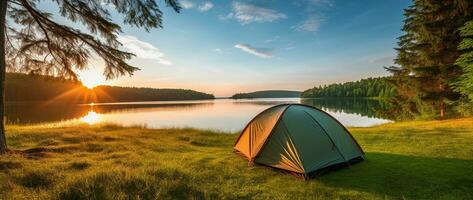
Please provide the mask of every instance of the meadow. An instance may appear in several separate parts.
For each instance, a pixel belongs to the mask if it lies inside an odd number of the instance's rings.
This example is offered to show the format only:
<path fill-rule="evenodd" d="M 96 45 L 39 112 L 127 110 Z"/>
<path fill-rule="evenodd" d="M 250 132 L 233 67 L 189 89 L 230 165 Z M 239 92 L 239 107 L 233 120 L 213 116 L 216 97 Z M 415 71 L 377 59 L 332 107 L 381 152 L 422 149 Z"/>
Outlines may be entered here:
<path fill-rule="evenodd" d="M 7 126 L 7 139 L 11 151 L 8 155 L 0 157 L 0 198 L 5 199 L 473 199 L 473 118 L 436 121 L 401 122 L 365 128 L 349 128 L 366 153 L 367 160 L 347 168 L 334 171 L 309 181 L 302 180 L 276 170 L 260 166 L 248 167 L 247 161 L 232 152 L 232 146 L 238 134 L 223 134 L 213 131 L 189 129 L 160 129 L 154 130 L 141 127 L 122 127 L 108 124 L 67 127 L 39 125 L 35 126 Z"/>

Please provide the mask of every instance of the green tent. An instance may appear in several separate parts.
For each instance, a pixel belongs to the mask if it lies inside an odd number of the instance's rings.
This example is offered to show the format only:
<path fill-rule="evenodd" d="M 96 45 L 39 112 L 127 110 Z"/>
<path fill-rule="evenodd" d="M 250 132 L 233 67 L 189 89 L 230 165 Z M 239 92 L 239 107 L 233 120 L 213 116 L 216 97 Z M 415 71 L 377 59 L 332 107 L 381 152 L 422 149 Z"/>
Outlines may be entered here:
<path fill-rule="evenodd" d="M 334 118 L 322 110 L 307 105 L 299 104 L 282 104 L 266 109 L 249 122 L 240 135 L 234 146 L 235 151 L 249 160 L 250 164 L 255 163 L 272 167 L 287 171 L 292 174 L 306 178 L 312 177 L 333 167 L 346 166 L 352 163 L 363 160 L 364 152 L 346 128 Z"/>

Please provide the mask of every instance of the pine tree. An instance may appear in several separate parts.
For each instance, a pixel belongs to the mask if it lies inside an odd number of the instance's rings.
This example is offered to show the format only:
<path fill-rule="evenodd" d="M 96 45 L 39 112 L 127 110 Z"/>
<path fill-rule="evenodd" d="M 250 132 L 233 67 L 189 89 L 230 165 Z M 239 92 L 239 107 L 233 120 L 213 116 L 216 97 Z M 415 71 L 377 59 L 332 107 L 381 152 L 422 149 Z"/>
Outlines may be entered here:
<path fill-rule="evenodd" d="M 446 109 L 445 101 L 455 101 L 459 98 L 459 94 L 450 87 L 449 83 L 461 75 L 461 69 L 454 63 L 459 54 L 457 47 L 459 43 L 460 39 L 458 32 L 458 28 L 463 25 L 466 21 L 472 18 L 473 10 L 473 3 L 469 0 L 452 0 L 448 1 L 426 0 L 414 0 L 413 5 L 405 10 L 405 18 L 403 30 L 406 34 L 399 38 L 397 51 L 398 55 L 394 62 L 401 67 L 390 67 L 386 69 L 394 74 L 392 80 L 398 92 L 397 100 L 407 105 L 410 109 L 414 108 L 418 111 L 423 110 L 437 110 L 439 117 L 444 118 Z M 432 109 L 424 109 L 429 106 Z"/>
<path fill-rule="evenodd" d="M 460 29 L 460 33 L 462 40 L 459 46 L 459 50 L 461 51 L 461 55 L 459 57 L 456 61 L 456 64 L 462 68 L 463 74 L 459 78 L 457 82 L 453 83 L 455 90 L 466 96 L 470 102 L 473 102 L 473 20 L 468 22 Z"/>
<path fill-rule="evenodd" d="M 121 46 L 116 37 L 121 31 L 121 26 L 111 21 L 110 9 L 114 9 L 125 18 L 123 23 L 149 30 L 162 27 L 162 13 L 154 0 L 52 0 L 51 3 L 55 3 L 59 9 L 59 14 L 64 18 L 83 25 L 87 31 L 80 30 L 67 25 L 62 24 L 50 13 L 40 10 L 37 5 L 41 0 L 0 0 L 0 109 L 0 154 L 6 153 L 6 143 L 4 127 L 4 88 L 6 68 L 14 68 L 18 71 L 77 79 L 76 70 L 86 69 L 89 58 L 94 54 L 102 58 L 105 64 L 104 74 L 108 79 L 127 74 L 131 75 L 139 68 L 129 65 L 126 61 L 134 55 L 119 49 Z M 181 8 L 176 0 L 165 0 L 166 5 L 178 13 Z"/>

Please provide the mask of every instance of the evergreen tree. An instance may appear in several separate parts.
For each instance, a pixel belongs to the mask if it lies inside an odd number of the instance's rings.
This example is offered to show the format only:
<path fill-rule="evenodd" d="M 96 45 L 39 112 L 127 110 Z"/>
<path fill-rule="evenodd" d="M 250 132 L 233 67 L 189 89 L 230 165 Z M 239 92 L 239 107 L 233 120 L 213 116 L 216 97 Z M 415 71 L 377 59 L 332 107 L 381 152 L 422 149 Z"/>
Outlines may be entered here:
<path fill-rule="evenodd" d="M 463 74 L 459 77 L 458 81 L 453 84 L 455 90 L 468 97 L 469 101 L 473 102 L 473 20 L 468 22 L 460 29 L 460 33 L 462 40 L 459 46 L 459 49 L 462 53 L 456 61 L 456 64 L 462 68 Z"/>
<path fill-rule="evenodd" d="M 112 21 L 109 10 L 113 9 L 124 16 L 124 23 L 147 29 L 162 27 L 162 13 L 154 0 L 51 0 L 51 3 L 55 3 L 59 9 L 59 14 L 72 22 L 78 22 L 84 26 L 87 32 L 62 24 L 50 13 L 40 10 L 37 5 L 41 0 L 0 0 L 0 116 L 2 120 L 0 124 L 0 154 L 6 153 L 6 143 L 4 127 L 4 101 L 5 75 L 7 66 L 16 70 L 39 74 L 45 74 L 69 78 L 77 80 L 76 70 L 85 69 L 92 53 L 102 58 L 105 64 L 104 75 L 108 78 L 113 78 L 121 75 L 130 74 L 139 69 L 125 62 L 134 55 L 119 49 L 121 45 L 117 40 L 117 34 L 121 32 L 121 27 Z M 179 12 L 180 8 L 177 0 L 165 0 L 166 5 Z"/>
<path fill-rule="evenodd" d="M 460 34 L 462 38 L 459 48 L 461 54 L 457 60 L 456 59 L 456 64 L 461 67 L 463 73 L 458 80 L 453 83 L 452 84 L 456 91 L 462 94 L 461 99 L 457 102 L 455 104 L 457 110 L 465 115 L 473 115 L 473 19 L 464 25 L 460 30 Z"/>
<path fill-rule="evenodd" d="M 473 10 L 473 3 L 469 0 L 451 0 L 447 1 L 427 0 L 414 0 L 413 5 L 405 10 L 405 18 L 403 30 L 406 34 L 399 38 L 397 51 L 398 55 L 394 62 L 401 67 L 390 67 L 386 69 L 393 73 L 392 81 L 398 92 L 397 101 L 413 112 L 420 112 L 423 110 L 436 111 L 441 118 L 444 117 L 446 108 L 445 102 L 458 100 L 459 96 L 449 85 L 449 83 L 460 76 L 462 72 L 455 62 L 459 54 L 457 47 L 459 43 L 460 39 L 458 32 L 458 28 L 463 25 L 466 21 L 472 18 Z"/>

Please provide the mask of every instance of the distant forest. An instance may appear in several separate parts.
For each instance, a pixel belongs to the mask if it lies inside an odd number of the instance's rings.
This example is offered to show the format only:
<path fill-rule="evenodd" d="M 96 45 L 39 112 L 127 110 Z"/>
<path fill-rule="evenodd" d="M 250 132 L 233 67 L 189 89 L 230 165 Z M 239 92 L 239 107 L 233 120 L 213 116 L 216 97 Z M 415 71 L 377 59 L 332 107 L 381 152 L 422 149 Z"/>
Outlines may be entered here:
<path fill-rule="evenodd" d="M 18 73 L 7 73 L 6 78 L 6 101 L 54 101 L 76 103 L 107 102 L 142 101 L 154 101 L 177 100 L 191 100 L 214 99 L 213 95 L 186 89 L 164 89 L 142 88 L 127 87 L 105 86 L 99 86 L 90 91 L 87 87 L 82 86 L 81 82 L 48 76 L 34 75 L 30 75 Z"/>
<path fill-rule="evenodd" d="M 387 82 L 388 79 L 384 77 L 377 78 L 372 78 L 362 79 L 358 81 L 347 82 L 343 83 L 338 83 L 327 85 L 320 86 L 304 91 L 301 95 L 302 98 L 327 98 L 331 97 L 346 98 L 344 97 L 351 98 L 391 98 L 396 93 L 396 89 L 392 85 Z"/>
<path fill-rule="evenodd" d="M 302 92 L 297 91 L 277 90 L 267 90 L 265 91 L 259 91 L 248 93 L 239 93 L 235 94 L 230 98 L 235 99 L 241 99 L 260 98 L 282 98 L 299 97 L 301 93 Z"/>

